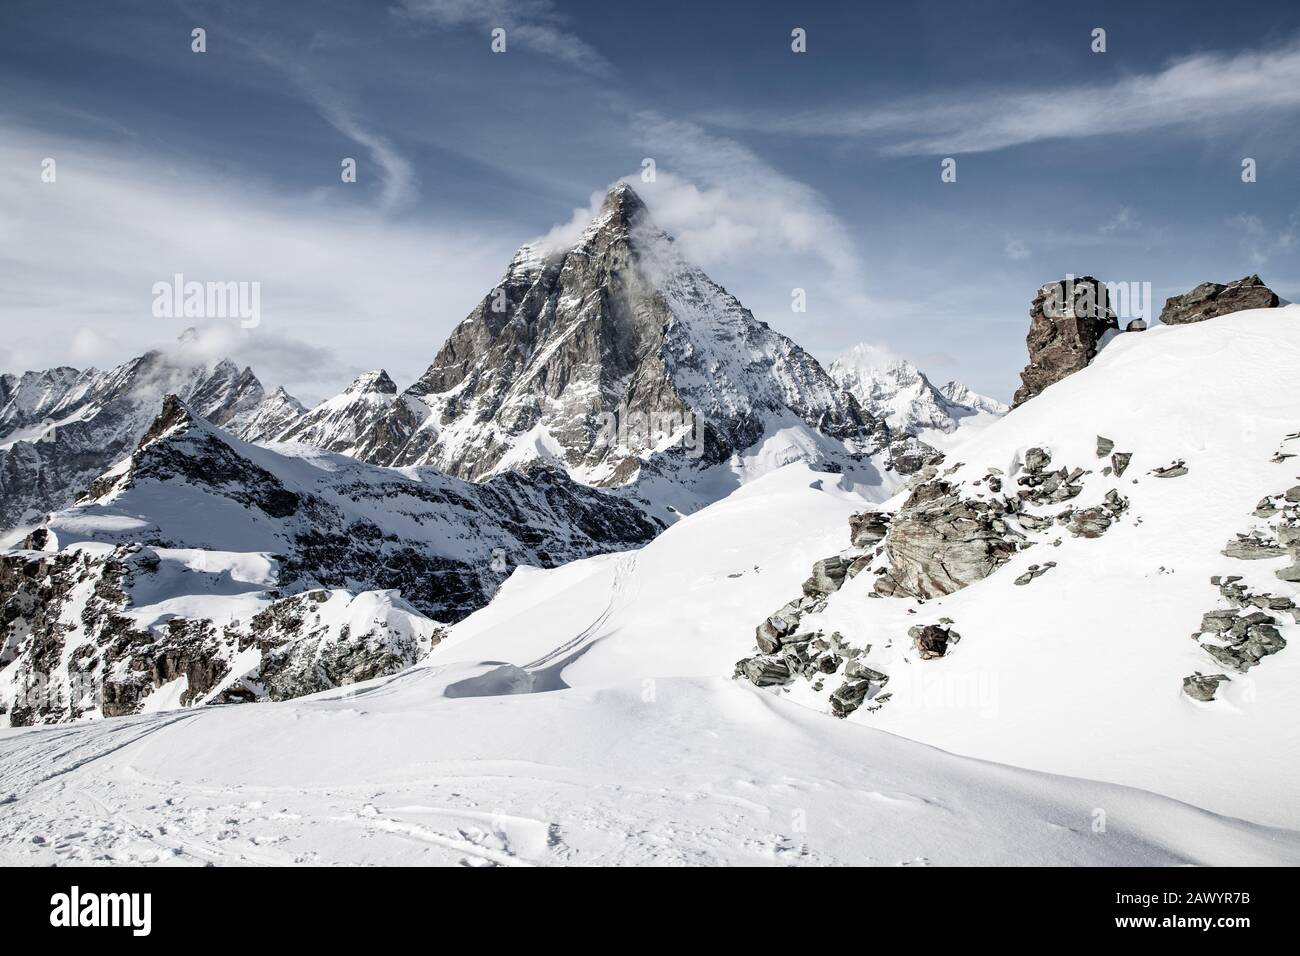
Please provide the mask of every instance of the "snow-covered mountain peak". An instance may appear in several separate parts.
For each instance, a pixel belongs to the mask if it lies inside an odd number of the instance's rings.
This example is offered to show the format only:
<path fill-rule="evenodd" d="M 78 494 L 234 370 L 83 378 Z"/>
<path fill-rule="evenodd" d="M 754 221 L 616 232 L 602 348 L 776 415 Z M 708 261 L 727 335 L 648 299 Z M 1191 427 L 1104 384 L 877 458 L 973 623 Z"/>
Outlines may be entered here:
<path fill-rule="evenodd" d="M 603 228 L 629 231 L 638 225 L 648 213 L 646 205 L 632 187 L 627 182 L 619 181 L 609 188 L 596 216 L 588 227 L 588 232 Z"/>
<path fill-rule="evenodd" d="M 197 414 L 239 436 L 259 440 L 284 430 L 303 410 L 286 392 L 268 397 L 253 371 L 226 358 L 214 358 L 196 329 L 184 332 L 173 345 L 148 352 L 105 372 L 62 367 L 15 376 L 0 376 L 0 531 L 38 523 L 47 512 L 69 505 L 92 481 L 132 450 L 158 413 L 167 394 L 175 394 L 191 405 Z"/>
<path fill-rule="evenodd" d="M 880 346 L 864 343 L 851 347 L 830 365 L 830 375 L 840 386 L 853 395 L 867 412 L 884 420 L 895 429 L 913 434 L 936 447 L 949 447 L 959 427 L 965 433 L 988 424 L 1007 411 L 1007 407 L 993 399 L 980 395 L 958 382 L 949 382 L 941 388 L 934 386 L 927 376 L 911 362 Z"/>
<path fill-rule="evenodd" d="M 382 395 L 396 395 L 398 390 L 396 385 L 384 369 L 377 369 L 365 373 L 359 376 L 344 390 L 344 394 L 351 395 L 375 394 Z"/>
<path fill-rule="evenodd" d="M 753 316 L 736 298 L 681 256 L 670 237 L 654 226 L 646 206 L 630 185 L 617 182 L 581 232 L 532 242 L 519 250 L 499 283 L 453 331 L 425 373 L 397 399 L 389 391 L 364 414 L 351 389 L 303 418 L 280 438 L 305 441 L 381 464 L 399 466 L 431 464 L 460 477 L 479 480 L 539 459 L 554 461 L 580 482 L 645 492 L 642 480 L 652 475 L 658 489 L 695 489 L 671 501 L 680 511 L 726 493 L 770 463 L 813 454 L 880 486 L 892 482 L 884 473 L 909 469 L 928 452 L 909 438 L 897 442 L 887 426 L 862 410 L 806 351 Z M 315 418 L 330 417 L 329 427 L 314 427 Z"/>

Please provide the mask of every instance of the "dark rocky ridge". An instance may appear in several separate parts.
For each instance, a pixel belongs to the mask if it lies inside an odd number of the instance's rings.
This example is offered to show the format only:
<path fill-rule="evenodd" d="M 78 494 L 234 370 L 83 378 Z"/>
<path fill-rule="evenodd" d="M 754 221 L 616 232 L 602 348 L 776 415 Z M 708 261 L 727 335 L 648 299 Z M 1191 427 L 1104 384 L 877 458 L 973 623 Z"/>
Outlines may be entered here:
<path fill-rule="evenodd" d="M 247 440 L 257 441 L 283 429 L 303 408 L 281 388 L 268 397 L 253 372 L 226 360 L 210 365 L 183 360 L 185 336 L 178 356 L 154 350 L 107 372 L 61 368 L 0 377 L 0 442 L 10 443 L 0 449 L 0 531 L 37 523 L 50 512 L 70 505 L 99 474 L 130 453 L 158 413 L 165 394 L 176 393 L 199 415 Z"/>
<path fill-rule="evenodd" d="M 1160 314 L 1160 321 L 1167 325 L 1179 325 L 1203 321 L 1219 316 L 1249 309 L 1278 307 L 1280 298 L 1271 290 L 1265 286 L 1258 275 L 1251 275 L 1226 284 L 1211 282 L 1202 283 L 1186 294 L 1168 298 Z"/>
<path fill-rule="evenodd" d="M 1030 361 L 1021 373 L 1022 384 L 1013 397 L 1013 408 L 1041 393 L 1045 388 L 1087 366 L 1095 356 L 1100 339 L 1107 331 L 1118 328 L 1118 322 L 1110 307 L 1107 287 L 1094 277 L 1085 276 L 1051 283 L 1039 289 L 1030 309 L 1030 328 L 1026 340 Z"/>

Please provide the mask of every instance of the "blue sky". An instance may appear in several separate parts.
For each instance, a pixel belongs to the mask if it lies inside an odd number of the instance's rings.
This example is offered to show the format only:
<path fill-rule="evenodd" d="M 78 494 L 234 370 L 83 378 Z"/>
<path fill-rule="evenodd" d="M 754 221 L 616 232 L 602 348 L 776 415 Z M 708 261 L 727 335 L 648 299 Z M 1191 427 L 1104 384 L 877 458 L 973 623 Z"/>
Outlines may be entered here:
<path fill-rule="evenodd" d="M 912 358 L 940 382 L 953 377 L 1004 400 L 1016 387 L 1029 304 L 1038 285 L 1069 272 L 1151 284 L 1157 303 L 1200 282 L 1258 273 L 1281 295 L 1300 300 L 1300 7 L 1293 3 L 831 3 L 606 3 L 493 0 L 320 1 L 308 3 L 7 0 L 0 17 L 0 284 L 5 288 L 0 369 L 114 363 L 181 332 L 182 322 L 152 316 L 150 287 L 180 271 L 189 278 L 262 282 L 262 321 L 254 330 L 207 319 L 209 346 L 251 363 L 267 384 L 283 382 L 310 402 L 341 388 L 359 370 L 384 366 L 404 385 L 425 368 L 450 329 L 496 281 L 516 246 L 574 218 L 610 183 L 656 159 L 656 183 L 635 182 L 655 217 L 712 274 L 760 317 L 824 358 L 863 340 Z M 341 158 L 358 160 L 358 183 L 340 182 Z M 957 182 L 941 182 L 940 160 L 957 159 Z M 807 30 L 807 53 L 790 51 L 792 28 Z M 1241 182 L 1242 158 L 1257 160 L 1258 182 Z M 191 52 L 192 28 L 207 30 L 207 53 Z M 493 27 L 506 28 L 506 53 L 490 51 Z M 806 289 L 807 313 L 790 311 L 793 288 Z M 57 182 L 40 181 L 43 158 L 57 160 Z M 1106 53 L 1091 52 L 1093 28 L 1106 29 Z"/>

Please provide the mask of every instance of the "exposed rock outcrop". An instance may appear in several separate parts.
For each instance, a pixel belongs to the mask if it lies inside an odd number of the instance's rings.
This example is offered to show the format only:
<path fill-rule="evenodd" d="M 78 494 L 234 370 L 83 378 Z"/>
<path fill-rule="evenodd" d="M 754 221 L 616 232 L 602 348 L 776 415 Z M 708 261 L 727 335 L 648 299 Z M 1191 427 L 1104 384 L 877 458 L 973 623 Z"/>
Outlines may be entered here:
<path fill-rule="evenodd" d="M 1118 321 L 1110 307 L 1107 287 L 1092 276 L 1083 276 L 1050 283 L 1040 288 L 1030 310 L 1030 329 L 1026 339 L 1030 361 L 1021 373 L 1022 385 L 1014 395 L 1012 407 L 1019 406 L 1054 383 L 1087 366 L 1095 356 L 1100 339 L 1109 330 L 1118 329 Z"/>
<path fill-rule="evenodd" d="M 951 645 L 957 643 L 961 636 L 951 629 L 937 624 L 931 625 L 917 625 L 910 628 L 908 634 L 919 657 L 923 660 L 929 660 L 946 656 Z"/>
<path fill-rule="evenodd" d="M 1265 286 L 1258 275 L 1250 275 L 1225 285 L 1213 282 L 1202 283 L 1186 294 L 1167 299 L 1160 315 L 1160 321 L 1167 325 L 1188 324 L 1243 310 L 1276 307 L 1281 303 L 1277 294 Z"/>
<path fill-rule="evenodd" d="M 1192 675 L 1185 678 L 1183 682 L 1183 691 L 1187 696 L 1199 701 L 1206 702 L 1214 700 L 1219 685 L 1230 680 L 1228 676 L 1223 674 L 1203 675 L 1198 671 Z"/>
<path fill-rule="evenodd" d="M 6 667 L 0 686 L 0 712 L 12 727 L 61 722 L 92 716 L 116 717 L 139 712 L 150 696 L 172 684 L 171 706 L 287 699 L 394 673 L 421 659 L 441 637 L 443 629 L 388 592 L 355 596 L 345 591 L 316 590 L 271 602 L 250 617 L 217 623 L 206 617 L 165 615 L 150 621 L 137 614 L 132 595 L 138 585 L 148 589 L 161 561 L 153 548 L 124 544 L 107 553 L 72 550 L 60 552 L 20 551 L 0 554 L 0 666 Z"/>
<path fill-rule="evenodd" d="M 1017 551 L 1022 535 L 1010 528 L 1004 519 L 1011 509 L 1005 501 L 964 498 L 956 487 L 937 477 L 918 485 L 894 517 L 884 546 L 889 569 L 873 583 L 874 591 L 883 596 L 902 596 L 929 598 L 951 593 L 991 574 Z"/>
<path fill-rule="evenodd" d="M 1280 627 L 1300 622 L 1300 609 L 1291 595 L 1249 590 L 1240 575 L 1216 576 L 1211 579 L 1226 607 L 1205 612 L 1197 632 L 1191 635 L 1220 666 L 1243 673 L 1287 646 Z M 1245 533 L 1239 533 L 1221 551 L 1227 557 L 1245 561 L 1270 560 L 1288 556 L 1295 562 L 1294 567 L 1277 570 L 1276 577 L 1290 584 L 1300 582 L 1300 563 L 1300 485 L 1260 502 L 1254 513 L 1264 523 Z M 1214 687 L 1206 687 L 1205 679 L 1186 678 L 1183 690 L 1197 700 L 1212 700 Z"/>

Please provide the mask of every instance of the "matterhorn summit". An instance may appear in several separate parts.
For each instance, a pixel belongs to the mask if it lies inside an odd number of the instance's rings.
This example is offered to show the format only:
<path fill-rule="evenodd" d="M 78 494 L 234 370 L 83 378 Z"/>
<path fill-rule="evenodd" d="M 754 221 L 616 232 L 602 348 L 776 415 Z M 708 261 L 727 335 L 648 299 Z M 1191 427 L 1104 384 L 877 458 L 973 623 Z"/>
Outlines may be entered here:
<path fill-rule="evenodd" d="M 670 495 L 678 509 L 715 500 L 750 478 L 792 460 L 823 462 L 857 474 L 863 484 L 887 484 L 922 461 L 929 450 L 862 409 L 803 348 L 755 318 L 739 301 L 686 259 L 669 236 L 654 225 L 648 209 L 631 186 L 620 181 L 609 190 L 594 218 L 572 244 L 539 241 L 521 247 L 499 282 L 453 331 L 425 373 L 405 391 L 367 397 L 368 423 L 352 417 L 360 410 L 355 385 L 280 437 L 315 443 L 384 466 L 434 465 L 454 476 L 477 481 L 540 459 L 555 463 L 585 485 L 624 487 L 660 501 L 663 488 L 688 489 L 686 496 Z M 312 430 L 317 418 L 337 419 L 346 406 L 347 432 Z"/>

